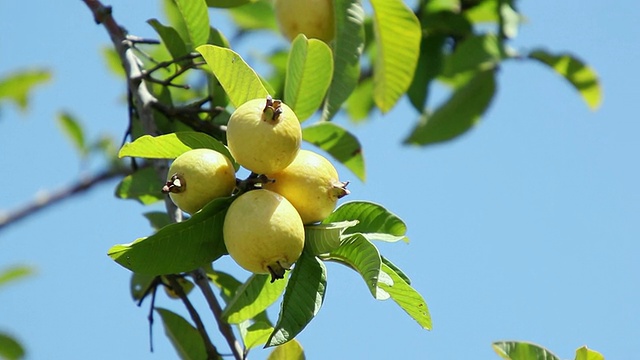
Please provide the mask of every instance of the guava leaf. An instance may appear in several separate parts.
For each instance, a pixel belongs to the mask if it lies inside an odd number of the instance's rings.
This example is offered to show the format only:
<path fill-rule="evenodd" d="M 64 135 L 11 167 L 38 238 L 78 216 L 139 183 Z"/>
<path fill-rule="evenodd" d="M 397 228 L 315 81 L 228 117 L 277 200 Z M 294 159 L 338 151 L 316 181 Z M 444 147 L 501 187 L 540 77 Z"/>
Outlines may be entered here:
<path fill-rule="evenodd" d="M 303 140 L 315 145 L 324 150 L 350 170 L 355 175 L 364 182 L 366 176 L 364 159 L 360 142 L 356 137 L 345 129 L 332 122 L 319 122 L 302 129 Z"/>
<path fill-rule="evenodd" d="M 398 267 L 384 256 L 380 256 L 383 263 L 384 264 L 392 270 L 400 277 L 409 285 L 411 284 L 411 281 L 409 277 Z"/>
<path fill-rule="evenodd" d="M 402 0 L 370 0 L 374 13 L 373 18 L 377 52 L 374 65 L 374 99 L 378 107 L 384 113 L 388 112 L 408 89 L 412 81 L 420 52 L 421 26 L 419 21 L 411 9 Z"/>
<path fill-rule="evenodd" d="M 149 212 L 142 214 L 149 222 L 152 228 L 156 231 L 167 225 L 171 224 L 172 222 L 170 218 L 166 212 L 158 211 Z"/>
<path fill-rule="evenodd" d="M 315 39 L 307 39 L 303 34 L 299 34 L 292 43 L 288 59 L 285 81 L 284 102 L 294 110 L 300 122 L 304 121 L 314 114 L 320 107 L 330 84 L 333 72 L 333 62 L 331 49 L 322 41 Z"/>
<path fill-rule="evenodd" d="M 498 342 L 494 342 L 492 345 L 493 350 L 501 357 L 506 360 L 561 360 L 559 358 L 548 350 L 536 344 L 527 342 L 511 341 L 502 341 Z"/>
<path fill-rule="evenodd" d="M 461 42 L 452 55 L 445 60 L 443 72 L 443 76 L 453 78 L 455 75 L 471 71 L 486 70 L 495 68 L 501 61 L 510 56 L 503 47 L 496 34 L 484 34 L 470 37 Z"/>
<path fill-rule="evenodd" d="M 181 316 L 169 310 L 156 307 L 155 310 L 161 317 L 166 335 L 170 340 L 179 355 L 181 359 L 187 359 L 191 360 L 206 359 L 207 357 L 205 346 L 202 338 L 197 329 Z"/>
<path fill-rule="evenodd" d="M 150 19 L 146 22 L 153 27 L 156 32 L 160 37 L 165 47 L 171 55 L 173 59 L 179 58 L 188 54 L 189 52 L 185 43 L 176 29 L 172 27 L 163 25 L 156 19 Z"/>
<path fill-rule="evenodd" d="M 12 336 L 8 334 L 0 332 L 0 358 L 8 360 L 19 360 L 24 358 L 26 353 L 22 345 Z"/>
<path fill-rule="evenodd" d="M 316 255 L 328 253 L 336 249 L 340 246 L 343 232 L 349 227 L 355 226 L 359 221 L 344 221 L 342 222 L 309 225 L 305 226 L 305 248 L 311 253 Z"/>
<path fill-rule="evenodd" d="M 301 345 L 297 340 L 293 339 L 293 340 L 286 343 L 282 345 L 276 347 L 268 356 L 267 360 L 304 360 L 305 356 L 304 351 Z"/>
<path fill-rule="evenodd" d="M 273 330 L 273 326 L 267 322 L 261 321 L 257 321 L 252 324 L 246 327 L 241 333 L 244 345 L 248 349 L 250 349 L 265 344 Z"/>
<path fill-rule="evenodd" d="M 182 277 L 176 277 L 175 280 L 182 290 L 183 293 L 188 296 L 195 286 L 194 283 L 187 279 Z M 165 286 L 163 288 L 168 297 L 172 299 L 179 299 L 180 295 L 176 292 L 174 288 Z M 163 283 L 169 284 L 169 280 L 164 276 L 162 276 Z"/>
<path fill-rule="evenodd" d="M 313 255 L 303 251 L 302 255 L 297 261 L 289 279 L 281 305 L 279 317 L 274 329 L 266 343 L 266 347 L 281 345 L 291 340 L 300 333 L 315 316 L 321 308 L 325 293 L 326 285 L 326 268 L 322 261 Z"/>
<path fill-rule="evenodd" d="M 31 275 L 34 273 L 34 269 L 31 267 L 23 265 L 16 265 L 3 270 L 0 273 L 0 287 L 8 283 L 22 279 Z"/>
<path fill-rule="evenodd" d="M 605 360 L 604 356 L 598 352 L 590 349 L 586 346 L 582 346 L 576 350 L 575 360 Z"/>
<path fill-rule="evenodd" d="M 420 121 L 405 142 L 407 144 L 426 145 L 450 140 L 468 131 L 488 108 L 495 93 L 496 87 L 494 69 L 477 72 L 472 78 L 454 92 L 449 99 L 432 113 L 425 111 L 422 116 Z"/>
<path fill-rule="evenodd" d="M 257 1 L 255 0 L 206 0 L 206 3 L 208 7 L 219 8 L 229 8 L 236 7 L 249 3 Z"/>
<path fill-rule="evenodd" d="M 81 155 L 85 155 L 88 151 L 85 140 L 84 132 L 82 127 L 76 118 L 69 113 L 63 112 L 58 114 L 57 118 L 59 126 L 60 126 L 63 132 L 69 139 Z"/>
<path fill-rule="evenodd" d="M 389 265 L 387 261 L 384 261 L 381 268 L 383 272 L 389 276 L 392 280 L 392 285 L 380 282 L 379 285 L 384 291 L 386 291 L 395 302 L 424 329 L 428 330 L 432 330 L 432 324 L 430 314 L 426 303 L 422 296 L 397 272 Z"/>
<path fill-rule="evenodd" d="M 405 235 L 407 230 L 406 224 L 396 215 L 386 209 L 381 205 L 372 202 L 362 201 L 351 201 L 343 204 L 339 207 L 322 222 L 326 224 L 334 222 L 357 220 L 358 224 L 345 229 L 345 234 L 351 234 L 360 233 L 370 240 L 395 241 L 402 240 L 408 243 L 408 239 Z"/>
<path fill-rule="evenodd" d="M 362 80 L 353 91 L 347 100 L 345 107 L 347 113 L 350 119 L 355 122 L 360 122 L 368 117 L 369 114 L 373 109 L 375 105 L 373 98 L 373 81 L 370 77 Z"/>
<path fill-rule="evenodd" d="M 537 49 L 528 54 L 529 58 L 536 60 L 548 66 L 558 74 L 566 79 L 580 94 L 591 110 L 598 109 L 602 101 L 602 91 L 598 77 L 594 70 L 576 57 L 570 54 L 552 54 L 544 50 Z"/>
<path fill-rule="evenodd" d="M 278 299 L 284 290 L 286 284 L 286 280 L 270 283 L 270 275 L 260 274 L 254 274 L 237 290 L 234 296 L 228 303 L 221 316 L 230 324 L 237 324 L 241 322 L 252 318 L 266 309 Z"/>
<path fill-rule="evenodd" d="M 332 260 L 346 265 L 356 271 L 361 275 L 370 291 L 375 299 L 382 300 L 389 298 L 389 295 L 379 287 L 379 283 L 386 283 L 391 285 L 392 281 L 385 273 L 381 272 L 382 261 L 378 249 L 368 240 L 361 234 L 353 234 L 344 237 L 341 244 L 338 248 L 322 258 L 326 260 Z"/>
<path fill-rule="evenodd" d="M 206 273 L 210 281 L 221 290 L 221 296 L 225 302 L 225 303 L 229 303 L 237 290 L 243 283 L 238 280 L 230 274 L 220 271 L 215 270 L 211 270 Z"/>
<path fill-rule="evenodd" d="M 407 92 L 410 102 L 418 112 L 422 112 L 428 99 L 430 83 L 441 73 L 444 62 L 444 52 L 443 48 L 446 43 L 448 36 L 442 34 L 424 35 L 421 41 L 419 58 L 412 82 Z"/>
<path fill-rule="evenodd" d="M 154 283 L 157 277 L 153 275 L 140 274 L 136 273 L 132 273 L 130 281 L 130 292 L 134 301 L 138 301 L 142 299 L 147 293 L 147 292 Z"/>
<path fill-rule="evenodd" d="M 147 205 L 163 199 L 166 195 L 163 194 L 161 190 L 164 184 L 158 177 L 156 171 L 151 167 L 145 167 L 138 170 L 122 179 L 116 188 L 115 194 L 117 198 L 126 199 L 133 199 L 139 201 L 142 205 Z"/>
<path fill-rule="evenodd" d="M 116 245 L 109 249 L 108 254 L 111 258 L 124 267 L 130 270 L 141 274 L 156 275 L 173 274 L 191 271 L 213 261 L 227 253 L 222 236 L 222 227 L 227 208 L 233 200 L 233 197 L 215 199 L 187 220 L 164 227 L 154 234 L 148 237 L 139 239 L 130 244 Z"/>
<path fill-rule="evenodd" d="M 173 159 L 185 152 L 192 149 L 205 148 L 212 149 L 221 153 L 226 156 L 233 162 L 235 162 L 228 149 L 221 142 L 206 134 L 199 132 L 186 131 L 157 136 L 144 135 L 129 143 L 124 144 L 117 155 L 121 158 L 126 157 L 154 158 L 161 159 Z"/>
<path fill-rule="evenodd" d="M 29 95 L 34 87 L 48 82 L 51 78 L 51 74 L 48 70 L 40 69 L 35 69 L 33 70 L 24 70 L 14 71 L 4 78 L 0 78 L 0 102 L 5 99 L 14 101 L 18 106 L 20 110 L 25 111 L 27 108 Z"/>
<path fill-rule="evenodd" d="M 201 45 L 206 44 L 209 37 L 210 27 L 209 22 L 208 9 L 205 0 L 173 0 L 182 18 L 186 28 L 188 37 L 185 41 L 186 48 L 190 51 Z"/>
<path fill-rule="evenodd" d="M 271 0 L 256 0 L 242 6 L 229 9 L 229 13 L 236 24 L 244 30 L 269 30 L 278 31 L 278 26 L 275 17 Z"/>
<path fill-rule="evenodd" d="M 336 37 L 333 44 L 334 71 L 331 83 L 326 98 L 322 116 L 322 120 L 326 121 L 331 120 L 356 87 L 360 76 L 360 59 L 364 46 L 365 37 L 364 26 L 365 13 L 360 0 L 334 0 L 334 10 L 336 26 Z"/>
<path fill-rule="evenodd" d="M 196 49 L 201 54 L 227 94 L 230 101 L 236 108 L 250 100 L 258 98 L 266 98 L 269 93 L 263 84 L 256 72 L 244 61 L 240 55 L 229 49 L 211 45 L 202 45 Z"/>

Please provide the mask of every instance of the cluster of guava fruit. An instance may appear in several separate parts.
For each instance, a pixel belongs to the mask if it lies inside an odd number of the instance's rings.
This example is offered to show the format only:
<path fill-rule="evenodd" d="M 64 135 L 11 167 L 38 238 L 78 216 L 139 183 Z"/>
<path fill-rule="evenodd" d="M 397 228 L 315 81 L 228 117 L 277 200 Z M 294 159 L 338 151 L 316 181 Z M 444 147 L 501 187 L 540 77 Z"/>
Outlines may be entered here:
<path fill-rule="evenodd" d="M 163 189 L 177 206 L 185 212 L 192 214 L 214 199 L 232 195 L 236 197 L 227 210 L 223 226 L 224 242 L 231 257 L 243 268 L 254 273 L 272 274 L 272 281 L 283 278 L 284 274 L 301 255 L 305 240 L 304 225 L 322 221 L 335 209 L 338 199 L 348 194 L 345 183 L 339 181 L 338 174 L 331 162 L 321 155 L 307 150 L 301 150 L 302 133 L 299 121 L 293 110 L 283 103 L 269 97 L 251 100 L 238 107 L 230 117 L 227 127 L 227 144 L 230 153 L 238 164 L 252 172 L 252 180 L 250 188 L 238 188 L 233 164 L 225 155 L 210 149 L 196 149 L 188 151 L 176 158 L 169 169 L 167 182 Z"/>

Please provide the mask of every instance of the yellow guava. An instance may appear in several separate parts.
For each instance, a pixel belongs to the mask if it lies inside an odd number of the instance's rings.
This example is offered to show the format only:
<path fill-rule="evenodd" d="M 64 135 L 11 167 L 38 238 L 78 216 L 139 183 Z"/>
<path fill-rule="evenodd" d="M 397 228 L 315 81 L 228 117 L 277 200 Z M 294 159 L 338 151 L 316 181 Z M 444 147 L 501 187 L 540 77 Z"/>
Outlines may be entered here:
<path fill-rule="evenodd" d="M 279 172 L 266 175 L 271 182 L 264 183 L 263 188 L 279 193 L 289 200 L 301 216 L 303 223 L 307 224 L 323 220 L 335 209 L 338 199 L 350 193 L 346 188 L 347 183 L 339 181 L 338 172 L 328 159 L 314 152 L 301 149 L 294 161 L 286 168 Z"/>
<path fill-rule="evenodd" d="M 255 99 L 248 101 L 236 109 L 230 117 L 227 127 L 227 144 L 232 155 L 238 163 L 250 171 L 260 174 L 275 172 L 283 169 L 291 163 L 299 151 L 302 138 L 302 134 L 299 121 L 293 110 L 279 100 L 273 100 L 270 96 L 265 99 Z"/>
<path fill-rule="evenodd" d="M 243 268 L 251 272 L 259 274 L 271 274 L 271 281 L 282 278 L 284 274 L 300 256 L 304 246 L 305 235 L 302 221 L 298 213 L 288 200 L 279 194 L 263 189 L 249 191 L 239 196 L 230 206 L 226 214 L 223 226 L 223 236 L 226 247 L 231 257 Z"/>
<path fill-rule="evenodd" d="M 167 182 L 161 191 L 168 193 L 174 204 L 184 211 L 191 214 L 195 213 L 212 200 L 221 197 L 230 196 L 236 185 L 235 170 L 230 160 L 222 154 L 214 150 L 208 149 L 192 149 L 180 155 L 174 160 L 169 169 Z"/>
<path fill-rule="evenodd" d="M 291 42 L 297 35 L 301 33 L 305 34 L 307 38 L 315 38 L 328 43 L 333 40 L 335 33 L 335 22 L 334 15 L 333 0 L 275 0 L 275 15 L 281 31 Z"/>

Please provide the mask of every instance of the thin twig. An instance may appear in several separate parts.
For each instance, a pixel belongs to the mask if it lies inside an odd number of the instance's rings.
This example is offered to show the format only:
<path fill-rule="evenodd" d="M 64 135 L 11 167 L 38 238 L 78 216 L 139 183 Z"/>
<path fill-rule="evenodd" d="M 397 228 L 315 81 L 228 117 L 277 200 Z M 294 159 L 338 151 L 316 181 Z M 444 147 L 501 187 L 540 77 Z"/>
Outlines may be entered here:
<path fill-rule="evenodd" d="M 191 273 L 194 279 L 196 284 L 200 289 L 204 296 L 218 324 L 218 328 L 220 332 L 226 340 L 231 350 L 233 355 L 236 360 L 242 360 L 244 359 L 242 346 L 240 344 L 236 339 L 230 324 L 222 319 L 222 309 L 218 300 L 211 288 L 206 272 L 201 267 Z"/>

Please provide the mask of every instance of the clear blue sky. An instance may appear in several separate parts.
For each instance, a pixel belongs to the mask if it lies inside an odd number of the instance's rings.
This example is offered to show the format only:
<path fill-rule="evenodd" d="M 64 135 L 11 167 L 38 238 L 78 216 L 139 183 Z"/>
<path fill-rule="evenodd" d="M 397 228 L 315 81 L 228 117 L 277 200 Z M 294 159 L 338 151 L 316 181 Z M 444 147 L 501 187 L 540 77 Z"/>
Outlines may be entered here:
<path fill-rule="evenodd" d="M 539 342 L 563 358 L 573 358 L 575 348 L 585 345 L 600 351 L 609 359 L 632 359 L 640 336 L 640 166 L 640 124 L 637 107 L 640 97 L 637 70 L 640 6 L 630 0 L 612 4 L 572 0 L 559 2 L 518 1 L 528 20 L 513 46 L 524 50 L 543 45 L 552 51 L 570 50 L 593 66 L 601 77 L 605 99 L 600 111 L 591 112 L 569 85 L 545 68 L 535 63 L 508 63 L 500 70 L 498 94 L 482 123 L 460 139 L 435 147 L 415 148 L 400 145 L 417 117 L 405 101 L 387 116 L 375 115 L 365 124 L 354 127 L 343 119 L 337 120 L 352 129 L 363 141 L 368 170 L 368 182 L 352 181 L 350 198 L 379 202 L 402 217 L 408 225 L 411 244 L 380 244 L 382 252 L 407 272 L 430 306 L 434 330 L 424 332 L 395 303 L 374 301 L 357 273 L 329 263 L 329 283 L 323 309 L 299 337 L 309 359 L 497 359 L 489 344 L 503 338 Z M 163 334 L 159 318 L 154 326 L 155 353 L 148 352 L 148 301 L 139 309 L 129 296 L 129 272 L 106 257 L 108 247 L 151 233 L 139 204 L 113 198 L 115 181 L 0 232 L 0 270 L 16 263 L 36 266 L 37 275 L 0 290 L 0 330 L 11 332 L 26 345 L 30 359 L 173 359 L 177 356 Z M 0 2 L 0 75 L 24 67 L 47 66 L 54 72 L 54 81 L 34 94 L 30 111 L 23 116 L 12 106 L 3 106 L 0 121 L 0 168 L 4 170 L 0 210 L 13 209 L 41 191 L 58 188 L 95 169 L 101 164 L 81 165 L 74 150 L 57 128 L 55 114 L 68 109 L 84 123 L 90 139 L 106 132 L 119 140 L 128 120 L 121 99 L 125 86 L 106 71 L 100 52 L 110 41 L 104 29 L 95 25 L 87 8 L 81 1 L 45 2 L 32 7 L 16 0 Z M 113 0 L 115 18 L 135 35 L 154 36 L 145 20 L 161 16 L 156 1 L 137 2 Z M 159 297 L 157 305 L 182 312 L 182 304 Z M 226 259 L 218 266 L 242 277 L 248 276 Z M 212 316 L 202 313 L 208 329 L 216 332 Z M 198 295 L 193 295 L 197 307 L 206 309 Z M 265 358 L 267 352 L 255 351 L 255 359 Z M 226 348 L 219 338 L 214 339 L 220 349 Z M 344 179 L 354 177 L 340 168 Z"/>

